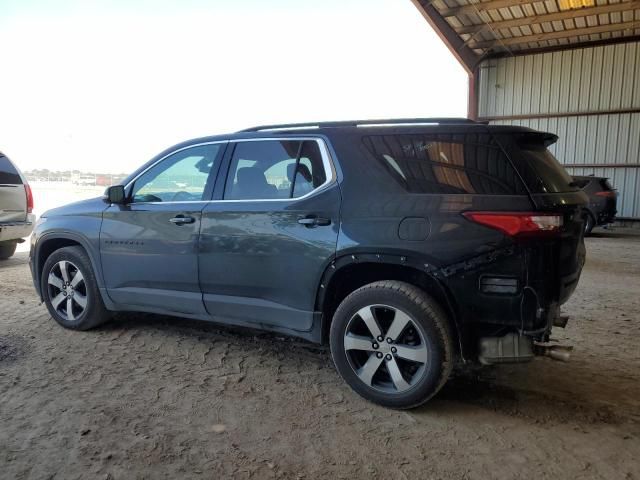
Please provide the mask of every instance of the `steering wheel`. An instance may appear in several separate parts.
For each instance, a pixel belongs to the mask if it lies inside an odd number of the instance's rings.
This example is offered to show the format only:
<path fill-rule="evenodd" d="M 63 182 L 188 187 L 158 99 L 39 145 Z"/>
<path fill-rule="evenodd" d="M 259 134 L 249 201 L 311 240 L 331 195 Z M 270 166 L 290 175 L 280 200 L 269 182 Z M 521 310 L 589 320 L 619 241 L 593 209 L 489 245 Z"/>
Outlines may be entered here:
<path fill-rule="evenodd" d="M 188 192 L 184 191 L 179 191 L 175 193 L 171 199 L 171 201 L 187 201 L 192 199 L 193 195 Z"/>

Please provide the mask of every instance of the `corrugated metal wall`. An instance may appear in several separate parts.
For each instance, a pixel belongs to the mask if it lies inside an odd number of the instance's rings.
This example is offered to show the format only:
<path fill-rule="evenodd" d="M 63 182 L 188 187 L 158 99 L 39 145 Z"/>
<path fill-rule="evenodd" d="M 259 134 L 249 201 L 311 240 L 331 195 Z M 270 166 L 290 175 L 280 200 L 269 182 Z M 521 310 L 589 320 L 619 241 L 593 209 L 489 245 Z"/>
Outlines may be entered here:
<path fill-rule="evenodd" d="M 619 190 L 618 217 L 640 218 L 640 104 L 640 42 L 629 43 L 487 60 L 480 65 L 478 89 L 478 117 L 491 119 L 492 123 L 520 125 L 555 133 L 561 138 L 551 149 L 571 173 L 611 177 L 612 185 Z M 599 165 L 595 167 L 571 167 L 577 164 Z M 622 164 L 630 166 L 607 167 Z"/>

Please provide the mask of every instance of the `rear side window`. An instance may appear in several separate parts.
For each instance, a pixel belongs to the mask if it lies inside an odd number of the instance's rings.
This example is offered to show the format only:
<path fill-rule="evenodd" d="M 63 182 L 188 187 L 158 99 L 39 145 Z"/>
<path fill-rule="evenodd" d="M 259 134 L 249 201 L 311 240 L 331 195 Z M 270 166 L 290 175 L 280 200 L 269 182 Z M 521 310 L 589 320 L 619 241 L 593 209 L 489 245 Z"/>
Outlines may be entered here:
<path fill-rule="evenodd" d="M 9 185 L 22 184 L 22 180 L 17 170 L 9 160 L 7 157 L 0 155 L 0 185 L 5 184 Z"/>
<path fill-rule="evenodd" d="M 235 147 L 225 187 L 224 200 L 267 200 L 297 198 L 305 195 L 324 184 L 327 179 L 322 156 L 317 142 L 310 140 L 301 141 L 293 140 L 263 140 L 238 142 Z"/>
<path fill-rule="evenodd" d="M 505 154 L 490 136 L 485 134 L 438 134 L 436 135 L 391 135 L 369 136 L 363 139 L 366 150 L 385 166 L 391 175 L 409 191 L 416 193 L 510 195 L 526 194 L 523 184 Z"/>

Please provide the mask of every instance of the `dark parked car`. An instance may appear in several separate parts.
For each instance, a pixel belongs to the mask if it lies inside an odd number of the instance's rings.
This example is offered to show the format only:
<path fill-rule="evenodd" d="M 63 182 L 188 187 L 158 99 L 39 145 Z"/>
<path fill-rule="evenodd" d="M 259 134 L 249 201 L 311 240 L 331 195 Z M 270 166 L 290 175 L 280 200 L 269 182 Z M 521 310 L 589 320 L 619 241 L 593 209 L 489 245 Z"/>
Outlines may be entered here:
<path fill-rule="evenodd" d="M 277 331 L 316 342 L 328 342 L 338 372 L 361 396 L 388 407 L 409 408 L 424 403 L 442 387 L 456 362 L 480 361 L 485 364 L 530 360 L 535 353 L 560 358 L 567 353 L 546 344 L 553 326 L 565 324 L 559 308 L 575 290 L 585 258 L 582 212 L 587 198 L 546 148 L 558 137 L 520 127 L 483 125 L 462 119 L 416 119 L 263 126 L 232 134 L 195 139 L 167 149 L 100 197 L 48 211 L 37 225 L 31 247 L 31 265 L 35 287 L 54 319 L 66 328 L 86 330 L 105 322 L 113 311 L 145 311 Z"/>
<path fill-rule="evenodd" d="M 599 226 L 606 225 L 614 222 L 617 211 L 617 190 L 613 188 L 606 177 L 584 176 L 573 176 L 574 180 L 588 196 L 589 200 L 583 211 L 585 222 L 585 235 L 589 235 L 594 227 Z"/>

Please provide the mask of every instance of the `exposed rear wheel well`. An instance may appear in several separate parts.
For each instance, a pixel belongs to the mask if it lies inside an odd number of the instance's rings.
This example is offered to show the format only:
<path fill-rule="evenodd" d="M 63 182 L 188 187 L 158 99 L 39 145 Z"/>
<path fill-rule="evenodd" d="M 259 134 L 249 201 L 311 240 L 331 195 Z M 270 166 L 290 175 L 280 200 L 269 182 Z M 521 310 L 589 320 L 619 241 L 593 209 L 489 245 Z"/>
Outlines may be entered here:
<path fill-rule="evenodd" d="M 424 272 L 411 267 L 393 264 L 375 263 L 368 263 L 364 262 L 346 266 L 338 270 L 331 278 L 325 290 L 320 307 L 325 320 L 323 323 L 322 342 L 327 342 L 333 316 L 338 306 L 350 293 L 363 286 L 380 280 L 396 280 L 405 282 L 420 288 L 435 299 L 448 316 L 455 343 L 458 343 L 458 331 L 456 327 L 454 308 L 438 281 Z"/>

